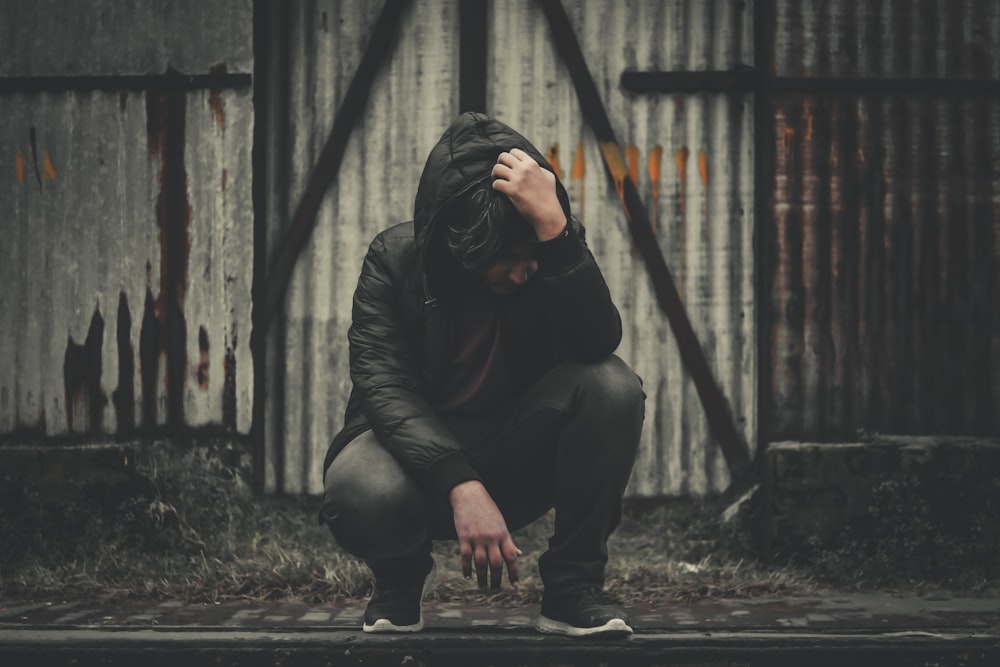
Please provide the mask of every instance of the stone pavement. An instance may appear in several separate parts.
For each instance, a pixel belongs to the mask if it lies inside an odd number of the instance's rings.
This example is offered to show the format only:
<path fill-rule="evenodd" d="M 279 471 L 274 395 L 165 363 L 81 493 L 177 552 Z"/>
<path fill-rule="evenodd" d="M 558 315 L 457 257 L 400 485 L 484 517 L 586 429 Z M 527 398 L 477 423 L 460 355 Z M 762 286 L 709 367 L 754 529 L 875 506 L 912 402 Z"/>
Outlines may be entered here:
<path fill-rule="evenodd" d="M 38 664 L 169 665 L 229 664 L 502 665 L 757 665 L 842 664 L 1000 666 L 1000 598 L 963 598 L 941 595 L 837 594 L 816 597 L 703 601 L 630 608 L 636 635 L 626 641 L 578 641 L 538 635 L 531 629 L 536 607 L 493 607 L 477 603 L 432 602 L 425 605 L 425 632 L 408 636 L 371 636 L 359 631 L 364 603 L 238 602 L 195 604 L 172 601 L 157 603 L 102 603 L 98 601 L 0 601 L 0 665 Z"/>

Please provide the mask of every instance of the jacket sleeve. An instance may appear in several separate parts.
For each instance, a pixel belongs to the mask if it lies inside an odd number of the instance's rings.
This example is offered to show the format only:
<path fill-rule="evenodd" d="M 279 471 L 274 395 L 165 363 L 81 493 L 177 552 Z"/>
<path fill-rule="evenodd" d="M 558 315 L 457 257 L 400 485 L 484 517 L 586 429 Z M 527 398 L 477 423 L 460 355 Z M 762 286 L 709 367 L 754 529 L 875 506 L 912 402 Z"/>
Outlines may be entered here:
<path fill-rule="evenodd" d="M 622 326 L 619 311 L 613 302 L 606 282 L 593 256 L 586 245 L 584 228 L 571 216 L 563 233 L 555 238 L 538 244 L 539 273 L 543 286 L 546 316 L 551 334 L 570 358 L 582 361 L 600 360 L 612 354 L 622 339 Z"/>
<path fill-rule="evenodd" d="M 363 394 L 363 412 L 376 437 L 417 481 L 432 494 L 446 495 L 458 483 L 479 478 L 469 463 L 459 443 L 422 394 L 418 369 L 409 339 L 401 324 L 384 241 L 380 236 L 370 245 L 353 300 L 353 321 L 348 333 L 351 377 L 354 384 Z"/>

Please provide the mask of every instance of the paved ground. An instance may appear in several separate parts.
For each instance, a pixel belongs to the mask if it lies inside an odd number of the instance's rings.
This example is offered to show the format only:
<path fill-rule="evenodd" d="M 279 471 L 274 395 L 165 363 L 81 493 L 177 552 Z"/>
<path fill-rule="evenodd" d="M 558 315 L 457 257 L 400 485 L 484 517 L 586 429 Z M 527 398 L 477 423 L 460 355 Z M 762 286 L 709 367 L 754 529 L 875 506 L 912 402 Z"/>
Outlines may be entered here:
<path fill-rule="evenodd" d="M 0 601 L 0 664 L 13 665 L 45 656 L 45 664 L 184 664 L 189 667 L 198 664 L 473 664 L 507 665 L 721 664 L 758 665 L 811 664 L 952 665 L 1000 666 L 1000 599 L 870 594 L 836 594 L 823 597 L 716 601 L 631 608 L 636 636 L 623 642 L 584 643 L 538 635 L 530 629 L 536 608 L 503 608 L 453 603 L 430 603 L 425 606 L 426 631 L 414 637 L 375 637 L 359 632 L 363 603 L 310 604 L 286 602 L 262 603 L 187 604 L 180 602 L 111 604 L 89 601 Z"/>

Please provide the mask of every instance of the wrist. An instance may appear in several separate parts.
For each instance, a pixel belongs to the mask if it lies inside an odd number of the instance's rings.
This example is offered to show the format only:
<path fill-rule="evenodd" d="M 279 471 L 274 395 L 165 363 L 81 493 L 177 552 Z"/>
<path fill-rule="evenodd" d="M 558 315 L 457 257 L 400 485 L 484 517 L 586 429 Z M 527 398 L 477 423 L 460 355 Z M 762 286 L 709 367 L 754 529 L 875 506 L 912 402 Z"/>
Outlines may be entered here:
<path fill-rule="evenodd" d="M 450 502 L 453 506 L 457 503 L 473 494 L 477 494 L 486 489 L 479 480 L 469 480 L 455 485 L 450 491 L 448 496 Z"/>
<path fill-rule="evenodd" d="M 550 216 L 543 221 L 535 225 L 535 233 L 538 241 L 542 242 L 553 239 L 560 235 L 567 226 L 567 218 L 560 208 L 559 214 Z"/>

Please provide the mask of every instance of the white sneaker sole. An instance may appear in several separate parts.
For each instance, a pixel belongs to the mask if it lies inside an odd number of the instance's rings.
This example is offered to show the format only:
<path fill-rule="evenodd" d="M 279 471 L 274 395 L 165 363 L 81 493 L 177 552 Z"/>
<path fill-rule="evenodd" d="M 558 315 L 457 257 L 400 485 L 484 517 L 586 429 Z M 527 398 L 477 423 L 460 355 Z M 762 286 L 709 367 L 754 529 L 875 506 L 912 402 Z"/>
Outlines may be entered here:
<path fill-rule="evenodd" d="M 603 625 L 590 628 L 576 627 L 564 622 L 553 620 L 540 615 L 535 622 L 535 629 L 539 632 L 545 634 L 553 634 L 571 637 L 583 638 L 587 637 L 600 638 L 624 638 L 633 635 L 633 630 L 623 619 L 612 619 Z"/>
<path fill-rule="evenodd" d="M 368 633 L 413 633 L 418 632 L 424 629 L 424 620 L 422 610 L 422 604 L 423 600 L 432 588 L 436 575 L 436 563 L 433 564 L 425 579 L 421 595 L 421 609 L 418 623 L 410 625 L 398 626 L 387 619 L 378 619 L 371 625 L 364 623 L 362 627 L 363 632 Z"/>

